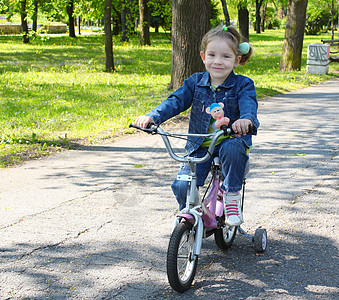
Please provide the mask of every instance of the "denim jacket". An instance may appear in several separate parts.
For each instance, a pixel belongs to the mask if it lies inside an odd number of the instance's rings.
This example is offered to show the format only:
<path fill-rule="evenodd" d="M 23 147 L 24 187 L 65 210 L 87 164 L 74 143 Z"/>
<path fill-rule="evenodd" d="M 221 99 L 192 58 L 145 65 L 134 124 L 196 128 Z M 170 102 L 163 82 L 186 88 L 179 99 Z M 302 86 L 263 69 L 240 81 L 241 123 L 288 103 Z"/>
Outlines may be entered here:
<path fill-rule="evenodd" d="M 238 119 L 250 119 L 256 129 L 254 133 L 256 135 L 256 130 L 259 126 L 259 122 L 257 118 L 257 110 L 258 106 L 254 84 L 250 78 L 231 72 L 225 82 L 217 87 L 214 92 L 211 86 L 208 72 L 195 73 L 184 81 L 183 86 L 178 89 L 174 92 L 163 102 L 146 115 L 151 117 L 157 125 L 159 125 L 174 116 L 177 115 L 191 107 L 189 126 L 189 133 L 207 133 L 210 124 L 211 116 L 205 110 L 213 103 L 224 102 L 224 115 L 231 119 L 229 126 Z M 190 137 L 185 147 L 188 156 L 197 150 L 204 140 L 204 137 Z M 252 142 L 251 134 L 241 137 L 247 146 L 251 146 Z"/>

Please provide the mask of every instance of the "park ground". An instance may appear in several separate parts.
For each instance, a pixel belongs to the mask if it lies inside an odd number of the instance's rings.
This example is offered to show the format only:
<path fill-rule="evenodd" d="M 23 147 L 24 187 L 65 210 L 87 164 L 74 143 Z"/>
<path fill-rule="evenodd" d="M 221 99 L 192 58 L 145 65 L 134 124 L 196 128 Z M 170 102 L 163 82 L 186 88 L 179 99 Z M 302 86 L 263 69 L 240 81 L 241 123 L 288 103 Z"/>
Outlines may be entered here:
<path fill-rule="evenodd" d="M 29 161 L 17 167 L 0 170 L 0 239 L 0 298 L 5 299 L 180 299 L 282 299 L 337 299 L 339 292 L 338 269 L 338 138 L 337 113 L 339 89 L 339 78 L 309 87 L 263 99 L 259 105 L 259 117 L 261 124 L 258 135 L 254 139 L 254 148 L 251 152 L 251 169 L 248 177 L 244 213 L 245 221 L 243 228 L 250 233 L 261 226 L 268 231 L 268 248 L 264 254 L 256 254 L 250 242 L 245 238 L 237 237 L 232 248 L 225 252 L 219 250 L 211 237 L 204 241 L 196 277 L 192 288 L 183 295 L 178 294 L 169 287 L 166 276 L 166 251 L 177 207 L 170 190 L 170 184 L 176 174 L 178 165 L 169 158 L 159 137 L 139 134 L 96 145 L 85 145 L 75 150 L 64 151 L 51 156 Z M 168 124 L 167 130 L 184 130 L 188 123 L 182 122 L 178 124 Z M 182 154 L 183 141 L 177 141 L 174 147 Z"/>

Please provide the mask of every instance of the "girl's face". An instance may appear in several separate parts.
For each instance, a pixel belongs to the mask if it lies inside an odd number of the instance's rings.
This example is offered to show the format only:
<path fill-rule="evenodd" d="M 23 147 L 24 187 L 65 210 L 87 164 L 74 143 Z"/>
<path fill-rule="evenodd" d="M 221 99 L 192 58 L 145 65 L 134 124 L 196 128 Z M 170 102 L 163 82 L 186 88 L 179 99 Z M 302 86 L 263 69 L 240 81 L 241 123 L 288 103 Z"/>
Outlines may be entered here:
<path fill-rule="evenodd" d="M 215 38 L 208 43 L 204 53 L 203 50 L 200 54 L 206 69 L 209 72 L 211 80 L 211 84 L 217 86 L 223 83 L 227 78 L 234 68 L 236 68 L 240 61 L 241 56 L 237 56 L 229 45 L 232 41 L 221 38 Z"/>

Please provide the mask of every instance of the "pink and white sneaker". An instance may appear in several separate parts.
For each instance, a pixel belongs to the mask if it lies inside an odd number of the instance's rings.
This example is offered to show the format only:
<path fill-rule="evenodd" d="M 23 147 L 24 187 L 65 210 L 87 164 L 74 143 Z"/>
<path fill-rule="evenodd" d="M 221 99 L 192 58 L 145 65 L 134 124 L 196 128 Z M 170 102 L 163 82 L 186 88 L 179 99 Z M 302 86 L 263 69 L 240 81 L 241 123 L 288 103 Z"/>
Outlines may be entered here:
<path fill-rule="evenodd" d="M 223 195 L 225 214 L 225 223 L 230 226 L 239 226 L 242 222 L 243 224 L 243 218 L 242 214 L 240 201 L 241 199 L 241 194 L 239 193 L 224 193 Z"/>

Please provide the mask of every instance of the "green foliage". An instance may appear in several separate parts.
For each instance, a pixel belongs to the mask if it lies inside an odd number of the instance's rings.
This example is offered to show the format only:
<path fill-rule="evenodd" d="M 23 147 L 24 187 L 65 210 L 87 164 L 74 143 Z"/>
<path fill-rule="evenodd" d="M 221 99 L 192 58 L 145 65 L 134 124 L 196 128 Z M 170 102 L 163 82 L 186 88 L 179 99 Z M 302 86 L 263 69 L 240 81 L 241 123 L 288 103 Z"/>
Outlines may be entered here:
<path fill-rule="evenodd" d="M 307 11 L 306 29 L 305 30 L 306 34 L 313 35 L 319 34 L 323 31 L 326 31 L 330 25 L 332 16 L 334 20 L 334 25 L 338 23 L 338 13 L 339 5 L 338 1 L 332 0 L 310 0 L 308 4 Z M 332 9 L 332 4 L 333 6 L 333 12 Z"/>
<path fill-rule="evenodd" d="M 151 26 L 153 27 L 160 26 L 166 31 L 171 31 L 172 25 L 172 5 L 171 1 L 165 0 L 150 0 L 148 4 L 150 8 L 151 14 Z"/>
<path fill-rule="evenodd" d="M 309 0 L 307 8 L 307 13 L 310 19 L 313 20 L 317 18 L 322 16 L 325 13 L 331 13 L 332 5 L 332 1 L 333 3 L 333 7 L 336 12 L 336 16 L 338 13 L 338 9 L 339 3 L 335 0 Z"/>
<path fill-rule="evenodd" d="M 211 28 L 213 28 L 220 24 L 221 22 L 221 21 L 218 17 L 219 12 L 218 9 L 218 5 L 219 1 L 212 0 L 211 2 L 210 17 Z M 223 17 L 222 19 L 224 19 Z"/>
<path fill-rule="evenodd" d="M 172 27 L 172 5 L 171 1 L 165 0 L 150 0 L 149 5 L 151 9 L 151 26 L 154 27 L 158 25 L 162 26 L 165 31 L 170 31 Z M 211 22 L 211 26 L 212 28 L 221 23 L 221 19 L 219 17 L 219 10 L 218 6 L 220 1 L 218 0 L 211 0 L 210 18 Z"/>
<path fill-rule="evenodd" d="M 284 29 L 285 31 L 286 27 L 286 17 L 280 20 L 280 29 Z"/>
<path fill-rule="evenodd" d="M 0 14 L 4 14 L 8 13 L 9 0 L 8 2 L 8 0 L 6 1 L 2 0 L 4 1 L 0 1 Z"/>
<path fill-rule="evenodd" d="M 266 12 L 266 19 L 267 29 L 275 29 L 275 28 L 279 29 L 280 27 L 280 21 L 277 17 L 276 9 L 272 7 L 267 7 Z"/>
<path fill-rule="evenodd" d="M 331 18 L 331 14 L 325 10 L 317 15 L 318 16 L 313 18 L 309 17 L 307 18 L 306 22 L 305 33 L 309 35 L 315 35 L 320 34 L 326 27 L 325 31 L 326 30 L 328 29 L 326 28 L 329 23 Z"/>
<path fill-rule="evenodd" d="M 170 31 L 172 27 L 172 5 L 171 1 L 165 0 L 150 0 L 149 5 L 151 9 L 151 27 L 155 27 L 158 25 L 162 26 L 165 31 Z M 219 12 L 218 5 L 220 0 L 212 0 L 211 3 L 210 17 L 211 21 L 211 27 L 214 27 L 222 21 L 218 18 Z"/>
<path fill-rule="evenodd" d="M 86 0 L 83 0 L 79 1 L 75 1 L 74 14 L 79 17 L 83 19 L 92 21 L 95 20 L 102 19 L 104 14 L 104 1 L 102 0 L 92 0 L 90 1 Z M 113 0 L 111 4 L 117 6 L 118 2 L 119 2 L 119 8 L 121 8 L 120 1 Z"/>
<path fill-rule="evenodd" d="M 26 155 L 33 157 L 50 153 L 64 147 L 73 147 L 80 143 L 96 143 L 103 139 L 111 138 L 120 133 L 139 115 L 147 112 L 168 96 L 167 86 L 170 81 L 171 63 L 171 44 L 164 33 L 152 34 L 152 46 L 139 46 L 138 37 L 132 37 L 128 43 L 120 43 L 120 36 L 114 37 L 114 57 L 117 72 L 109 73 L 105 72 L 104 36 L 99 34 L 79 36 L 75 39 L 64 36 L 37 36 L 27 45 L 23 45 L 20 36 L 0 36 L 0 159 L 1 166 L 19 162 Z M 334 74 L 323 76 L 305 74 L 306 62 L 306 49 L 308 44 L 329 38 L 329 34 L 318 37 L 305 37 L 301 72 L 278 72 L 284 32 L 280 30 L 268 30 L 261 34 L 250 33 L 250 41 L 254 48 L 254 54 L 249 63 L 236 69 L 237 73 L 247 75 L 255 81 L 259 98 L 303 87 L 331 78 Z M 338 64 L 330 64 L 330 70 L 339 69 Z"/>

